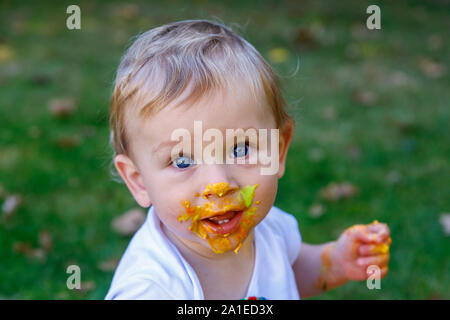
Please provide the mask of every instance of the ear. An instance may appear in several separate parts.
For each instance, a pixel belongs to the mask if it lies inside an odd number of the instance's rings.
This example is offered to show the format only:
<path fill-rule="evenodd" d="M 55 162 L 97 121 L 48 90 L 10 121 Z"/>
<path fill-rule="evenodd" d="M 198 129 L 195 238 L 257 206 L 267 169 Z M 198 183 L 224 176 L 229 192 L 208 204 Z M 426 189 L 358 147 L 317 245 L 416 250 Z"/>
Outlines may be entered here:
<path fill-rule="evenodd" d="M 114 163 L 117 170 L 129 189 L 134 198 L 140 206 L 146 208 L 150 206 L 151 202 L 144 184 L 143 179 L 138 169 L 132 160 L 127 156 L 123 154 L 120 154 L 114 157 Z"/>
<path fill-rule="evenodd" d="M 293 136 L 294 130 L 294 124 L 293 120 L 289 119 L 280 129 L 279 146 L 279 168 L 278 173 L 277 175 L 279 180 L 284 174 L 285 170 L 285 166 L 287 155 L 288 149 Z"/>

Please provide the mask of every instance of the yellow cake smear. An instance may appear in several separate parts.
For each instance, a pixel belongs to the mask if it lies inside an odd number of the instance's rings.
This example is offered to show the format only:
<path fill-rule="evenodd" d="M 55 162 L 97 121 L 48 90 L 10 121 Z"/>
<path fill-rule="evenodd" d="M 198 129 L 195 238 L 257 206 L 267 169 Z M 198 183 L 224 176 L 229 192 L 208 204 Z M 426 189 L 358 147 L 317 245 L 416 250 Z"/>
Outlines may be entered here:
<path fill-rule="evenodd" d="M 243 187 L 233 198 L 223 198 L 223 196 L 233 191 L 240 190 L 236 187 L 230 187 L 228 183 L 221 182 L 212 185 L 208 184 L 205 188 L 201 195 L 204 199 L 212 195 L 216 195 L 219 199 L 216 198 L 210 202 L 208 202 L 201 206 L 192 206 L 189 200 L 182 200 L 181 203 L 186 212 L 178 216 L 178 222 L 186 221 L 190 219 L 192 222 L 189 229 L 201 238 L 208 242 L 212 250 L 216 253 L 223 253 L 233 250 L 237 254 L 248 234 L 255 224 L 255 218 L 256 208 L 252 207 L 254 195 L 257 184 Z M 243 210 L 243 214 L 240 223 L 234 232 L 222 235 L 215 235 L 211 236 L 213 233 L 206 223 L 202 223 L 201 219 L 212 216 L 220 212 L 226 212 L 232 210 Z M 194 195 L 198 197 L 198 192 Z"/>

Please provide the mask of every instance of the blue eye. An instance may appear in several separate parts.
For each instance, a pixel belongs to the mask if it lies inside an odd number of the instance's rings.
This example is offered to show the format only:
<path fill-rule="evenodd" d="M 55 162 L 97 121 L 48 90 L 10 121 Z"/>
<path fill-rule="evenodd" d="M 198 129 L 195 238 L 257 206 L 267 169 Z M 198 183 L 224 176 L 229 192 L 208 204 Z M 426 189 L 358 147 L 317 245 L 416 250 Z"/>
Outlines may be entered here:
<path fill-rule="evenodd" d="M 248 142 L 244 144 L 240 144 L 236 146 L 233 150 L 233 156 L 236 157 L 244 157 L 248 154 L 249 148 Z"/>
<path fill-rule="evenodd" d="M 194 164 L 196 162 L 189 157 L 185 156 L 181 156 L 172 161 L 172 165 L 177 168 L 182 169 L 184 169 Z"/>

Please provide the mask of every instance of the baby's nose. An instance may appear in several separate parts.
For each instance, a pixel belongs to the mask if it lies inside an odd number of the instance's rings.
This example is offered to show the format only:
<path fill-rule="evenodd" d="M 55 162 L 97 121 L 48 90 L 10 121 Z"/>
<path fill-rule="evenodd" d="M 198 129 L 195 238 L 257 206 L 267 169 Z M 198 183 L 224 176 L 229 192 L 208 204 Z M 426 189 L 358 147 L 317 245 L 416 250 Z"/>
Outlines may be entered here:
<path fill-rule="evenodd" d="M 236 191 L 239 190 L 239 185 L 233 176 L 229 166 L 221 164 L 208 164 L 203 166 L 202 164 L 201 173 L 200 173 L 204 180 L 201 186 L 205 189 L 201 192 L 201 196 L 205 199 L 211 198 L 213 196 L 220 198 L 225 196 L 229 196 Z"/>
<path fill-rule="evenodd" d="M 206 186 L 202 193 L 203 198 L 207 198 L 212 195 L 215 195 L 219 197 L 223 197 L 232 193 L 239 189 L 237 186 L 233 186 L 231 185 L 227 182 L 218 182 L 220 183 L 209 184 Z"/>

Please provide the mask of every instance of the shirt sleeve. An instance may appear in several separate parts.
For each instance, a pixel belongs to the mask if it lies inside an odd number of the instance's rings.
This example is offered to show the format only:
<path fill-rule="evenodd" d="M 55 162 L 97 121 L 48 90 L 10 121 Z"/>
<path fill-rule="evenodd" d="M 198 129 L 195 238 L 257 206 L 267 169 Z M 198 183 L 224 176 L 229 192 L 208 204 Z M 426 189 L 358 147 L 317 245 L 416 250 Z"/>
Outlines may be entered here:
<path fill-rule="evenodd" d="M 116 288 L 112 291 L 108 292 L 107 297 L 106 295 L 105 300 L 174 300 L 174 297 L 169 294 L 166 290 L 156 283 L 152 281 L 144 281 L 138 282 L 132 281 L 132 282 Z"/>

